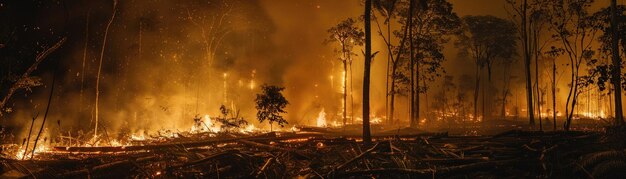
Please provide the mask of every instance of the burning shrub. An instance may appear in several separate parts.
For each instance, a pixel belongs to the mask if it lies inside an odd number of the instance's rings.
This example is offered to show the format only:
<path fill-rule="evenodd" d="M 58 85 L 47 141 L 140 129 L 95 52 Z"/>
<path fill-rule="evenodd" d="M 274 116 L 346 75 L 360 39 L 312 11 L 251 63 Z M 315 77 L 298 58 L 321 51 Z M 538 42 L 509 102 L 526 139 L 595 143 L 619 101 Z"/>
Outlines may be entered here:
<path fill-rule="evenodd" d="M 248 123 L 243 117 L 239 117 L 239 109 L 235 112 L 225 107 L 225 105 L 221 105 L 220 110 L 220 112 L 222 116 L 215 118 L 216 120 L 217 121 L 221 123 L 221 131 L 226 131 L 231 132 L 235 129 L 238 129 L 248 125 Z"/>

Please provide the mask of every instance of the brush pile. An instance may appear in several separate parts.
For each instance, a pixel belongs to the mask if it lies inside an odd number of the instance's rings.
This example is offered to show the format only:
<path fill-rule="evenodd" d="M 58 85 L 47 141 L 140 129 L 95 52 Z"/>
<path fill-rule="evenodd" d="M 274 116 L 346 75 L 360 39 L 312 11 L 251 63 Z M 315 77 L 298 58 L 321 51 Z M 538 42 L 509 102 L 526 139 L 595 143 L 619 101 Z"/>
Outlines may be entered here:
<path fill-rule="evenodd" d="M 357 137 L 345 137 L 319 132 L 277 132 L 249 134 L 245 135 L 223 134 L 210 137 L 185 136 L 167 141 L 146 141 L 128 146 L 110 147 L 54 147 L 51 151 L 38 154 L 33 160 L 23 160 L 1 159 L 0 177 L 67 178 L 113 178 L 117 177 L 132 178 L 262 178 L 302 177 L 307 178 L 358 178 L 369 177 L 392 178 L 409 178 L 426 177 L 430 178 L 481 177 L 520 177 L 524 178 L 551 177 L 596 177 L 619 176 L 624 172 L 626 155 L 623 151 L 612 150 L 601 142 L 602 134 L 585 132 L 530 132 L 515 130 L 491 136 L 451 136 L 446 133 L 429 133 L 421 134 L 376 136 L 373 144 L 365 144 Z"/>

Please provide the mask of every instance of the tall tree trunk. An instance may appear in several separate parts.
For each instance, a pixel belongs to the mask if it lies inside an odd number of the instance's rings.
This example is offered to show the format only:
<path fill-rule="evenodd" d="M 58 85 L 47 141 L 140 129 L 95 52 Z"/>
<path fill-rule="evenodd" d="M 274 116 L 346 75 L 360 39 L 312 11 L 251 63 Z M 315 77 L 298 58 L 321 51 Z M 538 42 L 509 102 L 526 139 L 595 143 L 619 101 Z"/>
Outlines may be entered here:
<path fill-rule="evenodd" d="M 351 122 L 353 125 L 354 121 L 354 104 L 353 87 L 353 73 L 352 66 L 352 62 L 351 58 L 349 62 L 350 80 L 350 96 L 351 110 L 350 108 L 351 114 L 350 112 Z"/>
<path fill-rule="evenodd" d="M 345 132 L 345 128 L 347 119 L 347 80 L 347 58 L 346 60 L 344 55 L 343 66 L 344 69 L 343 74 L 343 113 L 342 117 L 343 121 L 343 128 Z"/>
<path fill-rule="evenodd" d="M 530 75 L 530 52 L 529 45 L 530 45 L 528 37 L 527 19 L 528 13 L 527 15 L 528 4 L 527 0 L 525 0 L 522 8 L 522 42 L 524 45 L 524 69 L 526 73 L 526 101 L 527 105 L 528 117 L 529 124 L 533 127 L 535 126 L 535 118 L 533 104 L 533 94 Z"/>
<path fill-rule="evenodd" d="M 411 86 L 410 95 L 410 127 L 413 128 L 417 127 L 418 122 L 416 120 L 417 113 L 419 113 L 418 108 L 419 103 L 417 104 L 416 105 L 416 101 L 420 99 L 416 99 L 415 90 L 416 86 L 415 85 L 415 70 L 416 72 L 415 63 L 414 53 L 413 32 L 413 15 L 414 5 L 412 0 L 411 1 L 409 7 L 408 21 L 409 45 L 409 60 L 410 64 L 409 68 L 411 77 L 410 78 L 410 88 Z"/>
<path fill-rule="evenodd" d="M 389 99 L 391 92 L 390 93 L 390 88 L 389 79 L 393 77 L 390 76 L 392 57 L 393 59 L 393 54 L 391 50 L 391 26 L 390 15 L 388 15 L 386 19 L 387 25 L 387 31 L 388 41 L 387 45 L 388 53 L 387 61 L 386 74 L 386 80 L 385 103 L 386 101 L 385 108 L 385 112 L 386 112 L 385 116 L 388 117 L 387 121 L 389 124 L 393 124 L 393 118 L 390 118 L 390 116 L 393 116 L 390 111 L 391 110 L 389 107 L 390 103 L 390 99 Z"/>
<path fill-rule="evenodd" d="M 372 0 L 365 0 L 364 24 L 365 34 L 365 52 L 364 56 L 365 56 L 364 62 L 363 97 L 363 117 L 362 115 L 363 121 L 363 142 L 368 145 L 372 142 L 370 131 L 370 103 L 369 99 L 370 87 L 370 75 L 372 55 L 371 52 L 371 16 Z"/>
<path fill-rule="evenodd" d="M 474 120 L 478 120 L 478 101 L 480 85 L 480 74 L 481 69 L 482 69 L 478 63 L 476 64 L 475 77 L 474 96 L 474 101 L 473 99 L 474 105 L 474 110 L 473 114 L 474 116 Z M 477 60 L 478 62 L 478 59 Z"/>
<path fill-rule="evenodd" d="M 53 77 L 50 92 L 46 108 L 42 122 L 42 123 L 39 130 L 34 142 L 33 149 L 31 155 L 31 160 L 33 159 L 38 142 L 45 125 L 49 111 L 50 106 L 53 96 L 54 92 L 54 88 L 56 80 L 56 72 L 58 68 L 58 63 L 59 63 L 58 61 L 53 72 Z M 25 149 L 26 152 L 29 149 Z"/>
<path fill-rule="evenodd" d="M 391 121 L 395 120 L 394 119 L 395 109 L 395 81 L 396 83 L 395 77 L 391 77 L 390 95 L 390 101 L 389 116 L 388 116 Z M 397 67 L 396 68 L 394 64 L 394 67 L 390 70 L 392 70 L 391 73 L 394 74 L 395 74 Z"/>
<path fill-rule="evenodd" d="M 616 125 L 620 126 L 624 124 L 622 106 L 622 102 L 621 95 L 622 97 L 621 88 L 621 59 L 619 56 L 619 47 L 618 43 L 619 35 L 619 31 L 617 21 L 617 17 L 616 0 L 611 0 L 611 17 L 612 39 L 612 62 L 613 66 L 612 75 L 612 79 L 613 85 L 615 89 L 614 97 L 615 101 L 615 121 Z"/>
<path fill-rule="evenodd" d="M 110 27 L 114 19 L 116 14 L 116 10 L 117 0 L 113 0 L 113 10 L 112 15 L 109 20 L 106 27 L 103 39 L 103 44 L 102 44 L 100 56 L 98 70 L 96 82 L 96 87 L 95 108 L 95 122 L 94 135 L 94 139 L 98 138 L 97 137 L 98 130 L 99 116 L 99 97 L 100 91 L 99 89 L 101 72 L 104 53 L 106 45 L 108 33 Z"/>
<path fill-rule="evenodd" d="M 553 119 L 553 130 L 557 130 L 556 120 L 557 116 L 556 105 L 556 58 L 554 59 L 552 59 L 552 93 Z"/>
<path fill-rule="evenodd" d="M 508 73 L 509 67 L 508 63 L 507 65 L 506 63 L 503 72 L 503 79 L 504 77 L 503 86 L 503 93 L 501 111 L 501 117 L 502 119 L 506 119 L 506 102 L 509 91 L 508 84 L 509 86 L 509 81 L 507 71 Z"/>
<path fill-rule="evenodd" d="M 524 46 L 524 54 L 523 52 L 524 58 L 526 83 L 527 103 L 527 109 L 529 120 L 529 124 L 534 127 L 535 125 L 534 117 L 533 98 L 531 79 L 530 64 L 531 58 L 529 46 L 530 45 L 529 41 L 527 23 L 527 7 L 528 5 L 527 0 L 524 0 L 522 10 L 522 19 L 521 23 L 522 29 L 521 28 L 522 36 L 522 42 Z"/>
<path fill-rule="evenodd" d="M 85 29 L 85 36 L 82 62 L 81 75 L 80 97 L 80 102 L 79 113 L 82 115 L 84 103 L 83 104 L 84 95 L 83 97 L 84 87 L 85 68 L 87 56 L 87 52 L 89 36 L 89 26 L 90 12 L 87 12 L 86 18 Z"/>
<path fill-rule="evenodd" d="M 482 86 L 484 87 L 481 89 L 482 97 L 482 105 L 481 103 L 482 111 L 481 109 L 482 117 L 482 122 L 486 122 L 487 117 L 486 106 L 486 98 L 485 91 L 490 87 L 486 85 L 489 84 L 485 81 L 484 80 Z M 482 76 L 482 73 L 481 74 Z"/>
<path fill-rule="evenodd" d="M 539 36 L 537 26 L 532 23 L 532 21 L 531 20 L 532 35 L 532 39 L 531 44 L 532 44 L 531 48 L 533 52 L 534 56 L 535 66 L 535 83 L 536 93 L 537 107 L 536 105 L 539 124 L 539 131 L 543 131 L 542 119 L 541 108 L 541 94 L 539 84 L 539 64 L 538 66 L 539 56 L 540 52 L 538 46 L 538 40 Z"/>

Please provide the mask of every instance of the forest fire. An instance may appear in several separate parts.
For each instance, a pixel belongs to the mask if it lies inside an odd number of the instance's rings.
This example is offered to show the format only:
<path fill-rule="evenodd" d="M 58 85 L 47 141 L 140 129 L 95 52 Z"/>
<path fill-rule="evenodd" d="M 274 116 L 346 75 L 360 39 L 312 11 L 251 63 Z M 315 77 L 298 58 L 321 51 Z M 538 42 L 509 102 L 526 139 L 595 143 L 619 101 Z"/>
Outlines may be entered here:
<path fill-rule="evenodd" d="M 0 2 L 0 170 L 0 178 L 512 178 L 626 178 L 626 130 L 622 102 L 626 80 L 622 59 L 626 58 L 626 3 L 617 1 L 567 0 L 291 0 L 94 1 L 59 1 L 21 0 Z"/>

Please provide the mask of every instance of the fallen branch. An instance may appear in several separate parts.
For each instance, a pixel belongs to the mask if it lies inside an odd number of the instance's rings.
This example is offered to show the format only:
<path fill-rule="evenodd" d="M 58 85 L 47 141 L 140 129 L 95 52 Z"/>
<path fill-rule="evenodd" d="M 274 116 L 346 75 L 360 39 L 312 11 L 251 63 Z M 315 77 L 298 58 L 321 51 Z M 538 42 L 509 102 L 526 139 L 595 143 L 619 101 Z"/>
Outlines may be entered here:
<path fill-rule="evenodd" d="M 361 158 L 370 153 L 376 149 L 380 143 L 376 143 L 373 147 L 367 150 L 355 157 L 336 167 L 335 168 L 334 170 L 340 170 L 357 160 Z"/>
<path fill-rule="evenodd" d="M 260 176 L 268 167 L 269 166 L 273 163 L 274 160 L 275 162 L 275 158 L 271 157 L 273 158 L 269 158 L 259 170 L 256 174 L 255 177 L 256 178 L 260 178 Z"/>

